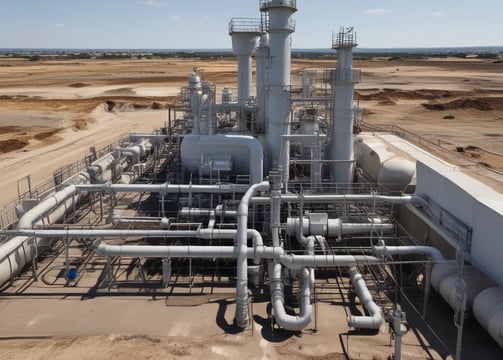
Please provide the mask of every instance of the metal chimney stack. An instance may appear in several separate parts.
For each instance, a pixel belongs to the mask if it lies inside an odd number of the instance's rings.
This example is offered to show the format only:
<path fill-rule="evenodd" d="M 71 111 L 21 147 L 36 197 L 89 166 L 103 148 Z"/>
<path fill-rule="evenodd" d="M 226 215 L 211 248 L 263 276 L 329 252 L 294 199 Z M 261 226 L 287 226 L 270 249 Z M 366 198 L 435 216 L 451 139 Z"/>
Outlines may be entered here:
<path fill-rule="evenodd" d="M 269 46 L 271 63 L 269 81 L 268 103 L 266 117 L 266 140 L 268 169 L 272 169 L 274 165 L 280 164 L 280 159 L 282 147 L 282 134 L 288 134 L 289 112 L 289 93 L 291 65 L 291 35 L 295 29 L 295 24 L 291 17 L 297 10 L 296 4 L 296 0 L 261 0 L 260 10 L 267 15 L 266 30 L 269 34 Z"/>
<path fill-rule="evenodd" d="M 244 104 L 251 95 L 252 93 L 252 59 L 251 57 L 258 46 L 258 41 L 261 34 L 261 28 L 260 19 L 236 18 L 232 18 L 229 24 L 229 33 L 232 37 L 232 45 L 234 54 L 237 55 L 238 61 L 238 104 Z"/>
<path fill-rule="evenodd" d="M 349 184 L 353 182 L 354 163 L 355 164 L 353 145 L 353 133 L 354 115 L 355 111 L 353 102 L 353 98 L 355 83 L 359 82 L 360 76 L 360 72 L 352 69 L 353 58 L 352 49 L 357 46 L 356 41 L 356 36 L 353 32 L 353 28 L 347 29 L 341 28 L 340 33 L 333 33 L 332 48 L 337 50 L 337 58 L 338 58 L 334 82 L 334 115 L 330 151 L 331 169 L 331 174 L 332 180 L 339 184 Z"/>

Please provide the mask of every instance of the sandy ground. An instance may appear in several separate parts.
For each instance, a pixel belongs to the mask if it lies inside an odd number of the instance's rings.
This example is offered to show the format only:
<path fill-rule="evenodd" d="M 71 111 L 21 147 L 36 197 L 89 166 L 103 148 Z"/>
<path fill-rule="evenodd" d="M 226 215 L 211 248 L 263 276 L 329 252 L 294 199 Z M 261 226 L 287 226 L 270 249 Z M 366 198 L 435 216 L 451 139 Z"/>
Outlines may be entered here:
<path fill-rule="evenodd" d="M 16 198 L 18 185 L 23 192 L 27 188 L 26 176 L 30 175 L 32 184 L 36 185 L 52 178 L 53 172 L 61 166 L 83 158 L 91 145 L 99 148 L 112 142 L 127 132 L 152 130 L 167 121 L 165 107 L 174 102 L 179 87 L 184 85 L 193 68 L 201 69 L 204 77 L 222 87 L 236 83 L 236 62 L 229 60 L 215 62 L 191 60 L 63 61 L 34 62 L 0 58 L 0 205 Z M 72 302 L 81 298 L 61 296 L 65 301 L 56 305 L 46 304 L 47 299 L 35 295 L 24 298 L 0 298 L 0 309 L 5 316 L 0 327 L 0 355 L 2 359 L 75 359 L 198 358 L 213 359 L 246 357 L 252 359 L 339 359 L 344 344 L 339 335 L 348 332 L 345 322 L 336 325 L 345 315 L 334 312 L 342 307 L 322 304 L 319 332 L 290 336 L 286 339 L 276 339 L 267 334 L 263 304 L 258 304 L 256 310 L 259 315 L 254 335 L 248 330 L 240 334 L 229 334 L 214 319 L 223 303 L 210 303 L 178 312 L 177 307 L 166 307 L 163 301 L 141 299 L 127 302 L 124 311 L 114 312 L 120 299 L 98 298 L 89 303 L 89 318 L 72 317 Z M 357 86 L 358 99 L 365 112 L 365 122 L 382 126 L 398 126 L 440 145 L 432 150 L 472 172 L 475 167 L 465 159 L 496 170 L 503 170 L 503 65 L 476 59 L 402 60 L 375 59 L 371 61 L 355 61 L 355 67 L 362 68 L 362 83 Z M 348 345 L 352 359 L 385 359 L 393 348 L 374 345 L 372 336 L 354 336 Z M 425 340 L 416 334 L 410 338 L 407 358 L 428 358 L 419 345 Z M 334 67 L 334 61 L 295 60 L 293 66 L 294 73 L 303 68 Z M 233 315 L 231 298 L 223 317 L 229 323 Z M 111 314 L 118 316 L 115 320 L 91 326 Z M 105 101 L 113 101 L 121 105 L 110 111 Z M 383 327 L 379 342 L 388 335 Z M 200 315 L 204 322 L 193 321 Z"/>
<path fill-rule="evenodd" d="M 18 185 L 23 192 L 27 189 L 26 175 L 30 174 L 32 185 L 45 181 L 61 166 L 83 158 L 90 146 L 102 147 L 130 131 L 149 131 L 166 121 L 165 106 L 174 102 L 180 86 L 186 85 L 188 75 L 195 69 L 201 70 L 204 78 L 215 83 L 218 89 L 227 86 L 235 87 L 237 72 L 234 60 L 204 61 L 187 59 L 153 60 L 114 60 L 48 61 L 34 62 L 16 59 L 0 59 L 0 184 L 0 205 L 16 198 Z M 373 125 L 398 126 L 435 143 L 452 153 L 437 147 L 430 149 L 456 164 L 474 169 L 485 178 L 485 166 L 503 172 L 503 65 L 488 60 L 468 59 L 391 60 L 384 58 L 362 61 L 356 60 L 354 66 L 362 69 L 362 81 L 357 86 L 357 99 L 365 111 L 364 120 Z M 334 61 L 320 60 L 295 60 L 291 68 L 294 74 L 305 68 L 334 68 Z M 124 104 L 111 112 L 106 111 L 105 101 L 113 101 Z M 489 184 L 502 192 L 503 186 L 496 182 Z M 150 110 L 154 102 L 162 110 Z"/>

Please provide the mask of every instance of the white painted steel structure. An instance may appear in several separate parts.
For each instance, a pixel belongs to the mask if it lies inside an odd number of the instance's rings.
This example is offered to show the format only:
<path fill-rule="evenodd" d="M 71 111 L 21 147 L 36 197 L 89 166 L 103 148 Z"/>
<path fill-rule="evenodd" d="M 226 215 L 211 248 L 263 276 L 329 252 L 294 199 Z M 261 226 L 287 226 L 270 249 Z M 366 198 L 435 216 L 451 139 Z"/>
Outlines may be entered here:
<path fill-rule="evenodd" d="M 269 34 L 269 46 L 270 68 L 268 72 L 268 82 L 265 86 L 268 88 L 266 114 L 266 152 L 268 170 L 281 165 L 282 143 L 281 136 L 285 134 L 289 134 L 289 116 L 290 112 L 289 99 L 291 63 L 291 35 L 294 31 L 295 27 L 292 16 L 297 10 L 295 1 L 272 0 L 261 2 L 261 11 L 268 13 L 269 23 L 267 30 Z"/>
<path fill-rule="evenodd" d="M 260 19 L 237 18 L 233 18 L 229 24 L 229 34 L 232 38 L 232 46 L 234 54 L 237 55 L 238 65 L 238 103 L 243 104 L 249 99 L 252 94 L 252 56 L 257 48 L 261 33 Z"/>
<path fill-rule="evenodd" d="M 184 120 L 176 118 L 156 134 L 131 134 L 128 139 L 99 158 L 86 163 L 86 168 L 59 184 L 46 196 L 20 204 L 18 222 L 0 234 L 7 240 L 0 245 L 0 285 L 4 286 L 22 272 L 50 242 L 63 239 L 66 253 L 65 274 L 68 278 L 68 248 L 71 241 L 94 240 L 93 251 L 109 260 L 114 257 L 162 260 L 162 285 L 168 287 L 173 259 L 204 259 L 209 262 L 220 259 L 235 267 L 235 325 L 245 329 L 252 320 L 249 314 L 251 274 L 257 275 L 260 287 L 267 283 L 275 322 L 286 331 L 301 331 L 313 324 L 315 293 L 320 268 L 349 268 L 345 276 L 368 314 L 347 316 L 348 327 L 379 330 L 385 317 L 368 286 L 369 270 L 404 262 L 416 266 L 424 277 L 424 317 L 431 285 L 453 309 L 459 310 L 459 283 L 466 284 L 465 302 L 499 346 L 503 347 L 502 274 L 502 197 L 438 159 L 406 142 L 387 134 L 365 134 L 355 138 L 353 131 L 355 108 L 353 92 L 360 73 L 352 68 L 352 49 L 357 45 L 353 29 L 342 29 L 333 36 L 332 48 L 337 50 L 337 69 L 326 71 L 324 81 L 333 88 L 321 91 L 316 70 L 307 71 L 298 90 L 291 86 L 291 35 L 295 29 L 292 16 L 298 8 L 295 0 L 261 0 L 262 21 L 238 18 L 232 20 L 228 29 L 238 61 L 238 101 L 234 102 L 230 88 L 223 89 L 221 103 L 216 103 L 215 87 L 203 80 L 197 71 L 190 75 L 187 87 L 181 90 Z M 290 302 L 285 289 L 287 282 L 298 281 L 298 310 L 293 314 L 286 310 Z M 393 304 L 392 320 L 396 335 L 401 339 L 403 318 L 399 304 Z M 137 214 L 130 214 L 115 198 L 126 194 L 138 204 Z M 256 50 L 257 67 L 256 102 L 252 95 L 252 56 Z M 397 190 L 416 189 L 414 194 L 380 194 L 382 184 Z M 80 225 L 67 223 L 64 218 L 71 215 L 76 220 L 79 208 L 87 209 Z M 420 246 L 408 230 L 440 246 Z M 150 198 L 154 211 L 141 213 L 142 197 Z M 148 244 L 112 243 L 112 239 L 140 239 Z M 101 220 L 89 219 L 98 213 L 97 207 L 101 207 Z M 397 340 L 394 350 L 400 352 L 401 341 Z M 355 167 L 360 167 L 359 176 L 354 180 Z M 103 211 L 104 195 L 109 208 Z M 398 223 L 402 215 L 407 225 Z M 370 178 L 375 184 L 363 183 Z"/>

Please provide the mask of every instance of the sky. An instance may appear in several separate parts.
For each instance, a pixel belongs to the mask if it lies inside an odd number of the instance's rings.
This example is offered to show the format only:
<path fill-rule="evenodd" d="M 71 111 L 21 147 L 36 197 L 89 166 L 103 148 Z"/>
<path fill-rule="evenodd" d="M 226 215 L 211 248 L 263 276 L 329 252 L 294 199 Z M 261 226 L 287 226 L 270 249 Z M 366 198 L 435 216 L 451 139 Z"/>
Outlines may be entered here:
<path fill-rule="evenodd" d="M 231 49 L 231 42 L 228 32 L 228 21 L 234 17 L 260 18 L 258 0 L 23 0 L 0 0 L 0 48 L 15 48 L 148 49 Z M 296 27 L 292 43 L 293 48 L 330 48 L 332 31 L 344 26 L 355 28 L 360 48 L 458 47 L 463 46 L 503 46 L 503 0 L 297 0 Z"/>

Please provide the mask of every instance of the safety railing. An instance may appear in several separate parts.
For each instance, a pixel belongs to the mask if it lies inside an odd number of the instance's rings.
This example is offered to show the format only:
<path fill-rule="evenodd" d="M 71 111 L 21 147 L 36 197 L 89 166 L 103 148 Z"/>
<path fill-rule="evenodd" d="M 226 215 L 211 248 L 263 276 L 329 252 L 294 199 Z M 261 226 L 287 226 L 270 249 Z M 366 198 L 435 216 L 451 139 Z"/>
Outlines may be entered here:
<path fill-rule="evenodd" d="M 261 23 L 260 19 L 250 18 L 232 18 L 229 24 L 229 34 L 231 35 L 235 33 L 261 33 Z"/>
<path fill-rule="evenodd" d="M 106 146 L 98 150 L 93 150 L 83 158 L 58 169 L 53 174 L 53 178 L 45 181 L 31 188 L 27 191 L 19 192 L 17 199 L 12 200 L 0 206 L 0 229 L 8 228 L 8 227 L 17 221 L 16 209 L 17 205 L 28 199 L 36 199 L 41 200 L 54 191 L 54 188 L 72 176 L 85 169 L 90 165 L 90 163 L 110 152 L 122 142 L 126 139 L 126 135 L 121 135 L 117 140 Z"/>
<path fill-rule="evenodd" d="M 260 7 L 261 11 L 267 10 L 268 8 L 282 6 L 297 9 L 296 0 L 260 0 Z"/>
<path fill-rule="evenodd" d="M 333 32 L 332 37 L 332 48 L 335 49 L 343 47 L 353 47 L 357 46 L 356 38 L 356 34 L 357 33 L 353 32 L 353 28 L 347 28 L 349 29 L 341 28 L 339 32 Z"/>
<path fill-rule="evenodd" d="M 445 143 L 438 139 L 433 140 L 407 130 L 395 125 L 387 125 L 371 124 L 364 122 L 362 122 L 363 129 L 368 131 L 383 132 L 387 132 L 419 145 L 424 145 L 454 157 L 458 160 L 460 166 L 471 167 L 475 168 L 477 173 L 482 174 L 485 172 L 492 175 L 491 177 L 496 179 L 498 181 L 503 182 L 503 171 L 491 168 L 486 165 L 461 155 L 460 153 L 451 149 L 445 147 Z"/>

